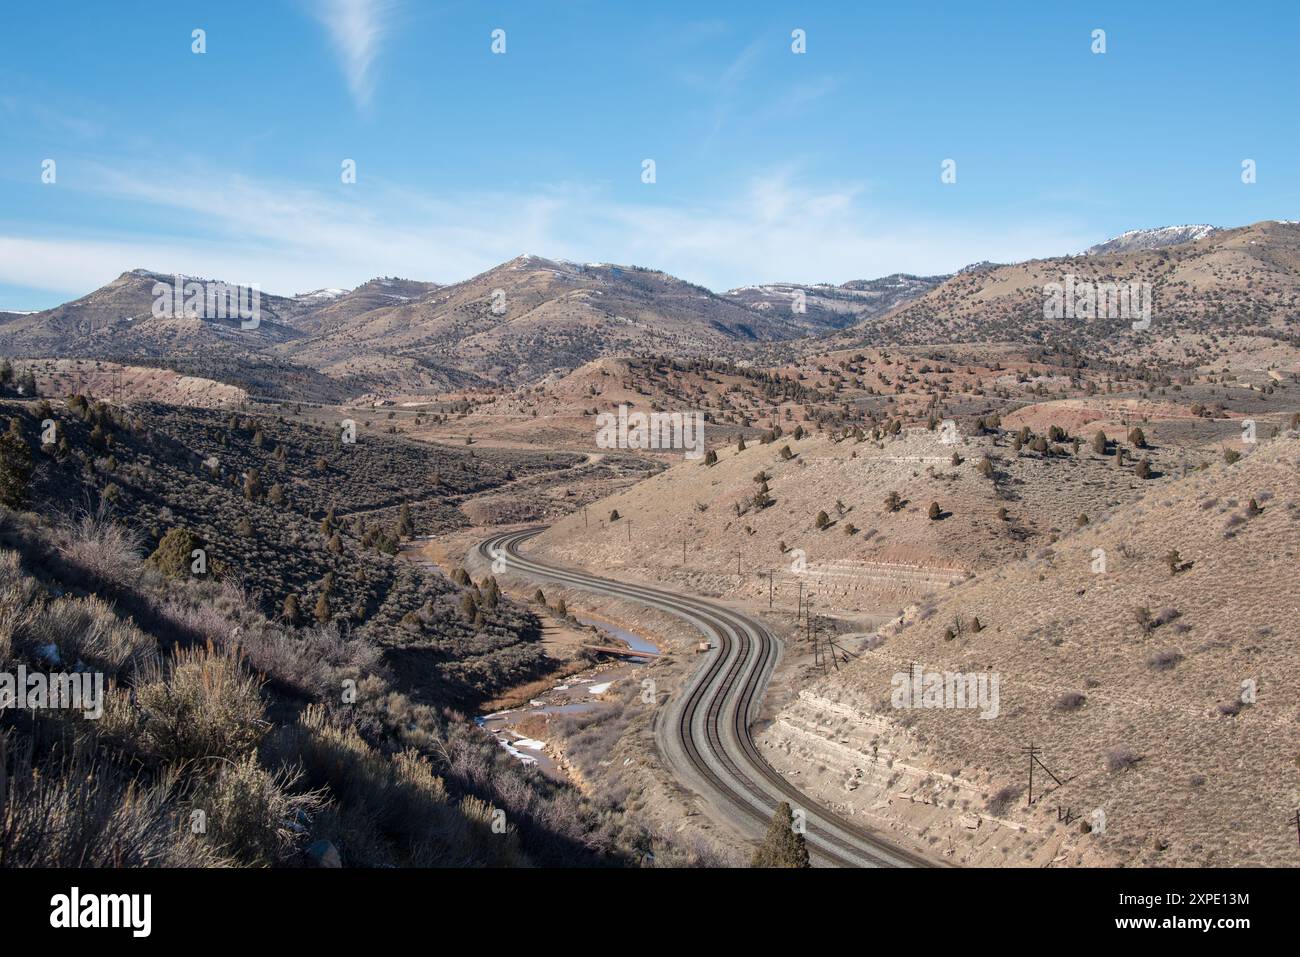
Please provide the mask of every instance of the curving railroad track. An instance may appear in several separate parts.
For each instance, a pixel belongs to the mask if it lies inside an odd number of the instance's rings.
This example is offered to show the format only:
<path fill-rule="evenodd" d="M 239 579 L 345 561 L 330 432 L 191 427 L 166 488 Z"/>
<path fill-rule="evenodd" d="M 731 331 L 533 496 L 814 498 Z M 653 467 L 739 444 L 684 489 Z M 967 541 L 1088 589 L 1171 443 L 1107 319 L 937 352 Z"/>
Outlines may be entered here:
<path fill-rule="evenodd" d="M 931 862 L 837 816 L 813 802 L 778 774 L 762 757 L 749 732 L 780 651 L 780 645 L 763 624 L 740 613 L 708 601 L 645 586 L 623 583 L 540 562 L 519 553 L 519 546 L 545 529 L 541 526 L 492 536 L 475 547 L 481 562 L 504 559 L 507 571 L 540 582 L 553 582 L 599 594 L 631 600 L 682 618 L 710 639 L 711 650 L 684 690 L 655 715 L 656 744 L 684 785 L 707 800 L 731 824 L 750 839 L 762 838 L 777 803 L 784 800 L 804 815 L 808 847 L 815 865 L 844 867 L 929 866 Z"/>

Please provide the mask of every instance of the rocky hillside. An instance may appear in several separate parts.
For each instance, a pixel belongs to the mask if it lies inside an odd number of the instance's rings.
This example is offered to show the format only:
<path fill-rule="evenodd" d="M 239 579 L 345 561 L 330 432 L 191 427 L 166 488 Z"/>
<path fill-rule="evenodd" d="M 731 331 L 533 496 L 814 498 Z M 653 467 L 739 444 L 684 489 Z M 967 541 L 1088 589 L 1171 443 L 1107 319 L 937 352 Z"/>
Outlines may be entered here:
<path fill-rule="evenodd" d="M 179 372 L 198 374 L 198 369 L 257 394 L 331 401 L 372 393 L 443 392 L 489 384 L 530 382 L 556 370 L 565 372 L 599 357 L 653 352 L 685 356 L 741 355 L 753 344 L 791 339 L 825 329 L 816 317 L 755 308 L 652 269 L 604 264 L 579 264 L 523 255 L 471 279 L 448 286 L 390 278 L 375 279 L 351 291 L 323 290 L 292 298 L 261 294 L 261 321 L 251 329 L 206 307 L 196 316 L 154 316 L 154 285 L 175 279 L 136 269 L 85 297 L 41 313 L 0 315 L 0 355 L 31 357 L 165 360 Z M 851 295 L 869 300 L 879 295 L 865 290 Z"/>
<path fill-rule="evenodd" d="M 1246 227 L 1214 231 L 1196 240 L 1148 249 L 1149 242 L 1093 255 L 1051 258 L 962 272 L 919 299 L 854 330 L 853 341 L 867 343 L 1008 342 L 1068 343 L 1090 355 L 1104 357 L 1143 357 L 1208 368 L 1230 356 L 1236 366 L 1275 349 L 1268 361 L 1288 370 L 1300 368 L 1297 308 L 1300 304 L 1300 224 L 1268 221 Z M 1090 317 L 1080 307 L 1056 317 L 1045 316 L 1045 286 L 1066 283 L 1069 275 L 1076 283 L 1150 286 L 1151 326 L 1135 330 L 1138 313 Z"/>
<path fill-rule="evenodd" d="M 847 327 L 873 319 L 924 295 L 949 277 L 943 276 L 923 277 L 897 273 L 877 279 L 849 281 L 840 285 L 820 284 L 776 283 L 743 287 L 728 291 L 727 297 L 763 313 L 787 313 L 806 322 L 815 331 L 824 332 Z M 800 304 L 805 312 L 797 311 Z"/>
<path fill-rule="evenodd" d="M 555 370 L 567 371 L 600 356 L 657 352 L 685 356 L 733 352 L 747 343 L 802 335 L 808 327 L 795 316 L 759 314 L 707 290 L 654 270 L 601 264 L 586 265 L 522 256 L 464 282 L 438 288 L 418 299 L 375 309 L 338 324 L 306 342 L 287 343 L 276 351 L 314 368 L 361 373 L 389 368 L 390 356 L 427 359 L 436 357 L 465 371 L 506 383 L 529 382 Z"/>
<path fill-rule="evenodd" d="M 558 522 L 536 540 L 536 547 L 557 560 L 678 584 L 687 590 L 767 603 L 770 571 L 782 607 L 794 607 L 798 591 L 828 613 L 896 614 L 910 601 L 1019 557 L 1136 498 L 1211 457 L 1211 452 L 1192 457 L 1172 446 L 1138 448 L 1125 432 L 1114 428 L 1103 453 L 1091 445 L 1099 424 L 1075 434 L 1045 426 L 1019 431 L 954 432 L 950 444 L 944 429 L 907 428 L 898 432 L 821 434 L 796 439 L 796 433 L 717 450 L 717 464 L 687 461 Z"/>
<path fill-rule="evenodd" d="M 1141 498 L 1008 565 L 979 572 L 973 579 L 910 607 L 900 621 L 879 631 L 857 658 L 805 690 L 764 735 L 773 761 L 832 803 L 885 829 L 908 828 L 959 862 L 989 864 L 1114 864 L 1144 866 L 1281 866 L 1295 864 L 1294 809 L 1299 801 L 1297 734 L 1300 675 L 1291 638 L 1299 608 L 1293 582 L 1300 532 L 1300 435 L 1293 431 L 1249 450 L 1237 462 L 1218 461 L 1183 478 L 1148 486 Z M 984 719 L 974 708 L 896 706 L 892 693 L 914 661 L 925 672 L 999 675 L 997 714 Z M 1035 767 L 1033 803 L 1029 807 L 1027 746 L 1032 742 L 1055 779 Z"/>

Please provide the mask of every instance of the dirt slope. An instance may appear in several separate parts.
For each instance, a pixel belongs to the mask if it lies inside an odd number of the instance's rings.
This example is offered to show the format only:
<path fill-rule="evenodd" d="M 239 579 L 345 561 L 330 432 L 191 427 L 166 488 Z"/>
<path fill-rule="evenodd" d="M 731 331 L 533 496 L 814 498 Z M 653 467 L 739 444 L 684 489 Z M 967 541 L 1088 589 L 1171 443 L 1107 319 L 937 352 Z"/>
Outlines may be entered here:
<path fill-rule="evenodd" d="M 1300 798 L 1300 663 L 1295 656 L 1296 566 L 1300 551 L 1300 435 L 1292 432 L 1256 448 L 1235 464 L 1218 463 L 1179 481 L 1151 488 L 1141 500 L 1007 567 L 991 571 L 909 610 L 903 623 L 883 630 L 859 659 L 814 685 L 780 715 L 764 740 L 775 761 L 829 799 L 888 827 L 909 827 L 948 847 L 954 859 L 986 864 L 1293 865 L 1297 862 L 1292 816 Z M 999 673 L 1000 699 L 996 718 L 982 719 L 977 710 L 893 707 L 893 680 L 915 661 L 927 672 Z M 1027 756 L 1020 750 L 1032 741 L 1064 786 L 1039 798 L 1052 781 L 1036 768 L 1034 806 L 1026 810 Z M 1099 808 L 1104 816 L 1105 832 L 1083 833 Z M 1168 554 L 1177 549 L 1179 572 L 1172 574 Z"/>

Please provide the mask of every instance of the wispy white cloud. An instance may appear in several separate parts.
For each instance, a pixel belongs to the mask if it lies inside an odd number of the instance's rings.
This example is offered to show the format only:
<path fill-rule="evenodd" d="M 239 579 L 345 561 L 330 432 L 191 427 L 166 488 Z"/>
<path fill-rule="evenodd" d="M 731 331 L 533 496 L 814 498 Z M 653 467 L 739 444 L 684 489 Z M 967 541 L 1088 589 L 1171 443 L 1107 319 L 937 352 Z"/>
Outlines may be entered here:
<path fill-rule="evenodd" d="M 160 168 L 130 179 L 100 170 L 93 189 L 108 200 L 152 207 L 183 227 L 179 235 L 88 236 L 70 225 L 63 235 L 0 233 L 0 282 L 80 296 L 133 266 L 255 283 L 268 292 L 287 293 L 328 286 L 353 286 L 380 274 L 448 282 L 466 278 L 524 252 L 580 261 L 609 261 L 655 267 L 716 290 L 766 281 L 839 282 L 896 272 L 941 273 L 981 259 L 1010 261 L 1083 249 L 1098 237 L 1048 217 L 1028 223 L 942 223 L 874 208 L 864 183 L 809 185 L 790 169 L 740 183 L 732 193 L 711 202 L 675 205 L 622 201 L 602 189 L 580 184 L 556 184 L 542 189 L 437 195 L 371 186 L 364 192 L 318 191 L 194 168 L 183 177 Z"/>
<path fill-rule="evenodd" d="M 374 66 L 390 27 L 397 5 L 396 0 L 315 0 L 313 7 L 314 13 L 327 30 L 338 57 L 352 96 L 358 106 L 365 107 L 371 101 L 375 87 Z"/>
<path fill-rule="evenodd" d="M 773 99 L 764 114 L 767 119 L 782 118 L 798 114 L 809 108 L 835 91 L 840 83 L 833 77 L 824 75 L 796 83 Z"/>

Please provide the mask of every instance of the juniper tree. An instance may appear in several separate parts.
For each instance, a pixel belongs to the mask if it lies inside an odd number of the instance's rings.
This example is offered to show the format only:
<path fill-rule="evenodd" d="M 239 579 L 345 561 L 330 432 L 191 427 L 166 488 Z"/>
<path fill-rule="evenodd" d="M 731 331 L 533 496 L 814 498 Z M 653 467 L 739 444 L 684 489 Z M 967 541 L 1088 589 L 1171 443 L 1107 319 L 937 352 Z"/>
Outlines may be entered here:
<path fill-rule="evenodd" d="M 471 591 L 466 591 L 462 593 L 459 604 L 459 609 L 462 616 L 472 621 L 478 610 L 474 595 Z"/>
<path fill-rule="evenodd" d="M 155 568 L 168 577 L 179 578 L 191 573 L 193 557 L 193 552 L 202 548 L 202 542 L 194 533 L 182 526 L 171 529 L 162 537 L 154 551 L 146 560 L 146 564 Z"/>
<path fill-rule="evenodd" d="M 26 505 L 33 468 L 31 451 L 26 441 L 20 437 L 15 437 L 11 431 L 0 437 L 0 503 L 12 509 L 19 509 Z"/>
<path fill-rule="evenodd" d="M 767 833 L 762 843 L 755 851 L 750 866 L 757 868 L 810 868 L 811 864 L 804 835 L 795 831 L 793 813 L 788 803 L 782 801 L 774 811 Z"/>
<path fill-rule="evenodd" d="M 327 589 L 322 589 L 318 597 L 314 610 L 314 615 L 317 621 L 321 624 L 325 624 L 332 618 L 332 612 Z"/>

